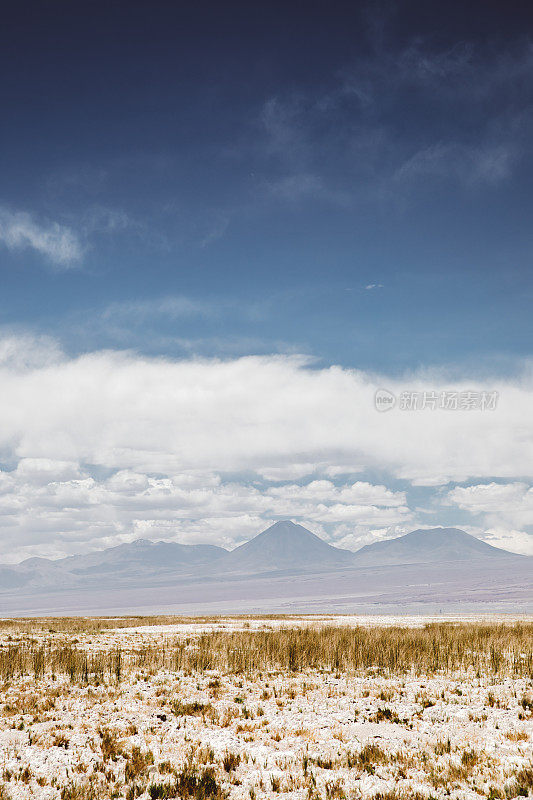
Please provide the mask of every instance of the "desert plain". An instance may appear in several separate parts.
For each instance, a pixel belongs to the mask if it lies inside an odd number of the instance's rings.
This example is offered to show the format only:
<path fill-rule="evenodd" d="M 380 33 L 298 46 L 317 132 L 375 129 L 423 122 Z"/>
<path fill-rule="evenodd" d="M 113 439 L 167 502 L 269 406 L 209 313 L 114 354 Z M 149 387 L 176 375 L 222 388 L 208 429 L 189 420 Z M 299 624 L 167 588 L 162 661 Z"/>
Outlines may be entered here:
<path fill-rule="evenodd" d="M 56 800 L 191 798 L 234 798 L 244 800 L 284 797 L 305 800 L 404 800 L 471 799 L 504 800 L 533 794 L 533 620 L 529 617 L 363 617 L 317 616 L 4 619 L 0 624 L 0 798 Z"/>

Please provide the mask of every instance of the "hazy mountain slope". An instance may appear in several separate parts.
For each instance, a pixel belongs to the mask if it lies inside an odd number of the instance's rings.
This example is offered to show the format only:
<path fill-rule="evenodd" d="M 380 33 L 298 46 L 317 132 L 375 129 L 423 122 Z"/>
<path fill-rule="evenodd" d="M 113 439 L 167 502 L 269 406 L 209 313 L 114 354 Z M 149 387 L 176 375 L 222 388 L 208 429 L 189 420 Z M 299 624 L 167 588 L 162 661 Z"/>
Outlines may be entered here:
<path fill-rule="evenodd" d="M 511 556 L 508 564 L 499 559 L 451 562 L 444 564 L 413 564 L 382 567 L 350 567 L 338 570 L 293 573 L 281 572 L 259 575 L 180 576 L 173 584 L 140 586 L 128 585 L 117 586 L 108 581 L 97 588 L 58 591 L 50 588 L 39 592 L 11 591 L 0 594 L 0 616 L 56 614 L 141 614 L 300 613 L 355 613 L 386 614 L 411 613 L 420 614 L 453 612 L 465 614 L 495 612 L 508 614 L 533 613 L 533 558 Z"/>
<path fill-rule="evenodd" d="M 453 561 L 463 561 L 485 559 L 507 559 L 516 555 L 490 545 L 456 528 L 419 529 L 395 539 L 378 542 L 364 547 L 355 553 L 355 565 L 360 566 L 378 566 L 423 563 L 441 563 Z"/>
<path fill-rule="evenodd" d="M 18 572 L 13 567 L 3 566 L 0 569 L 0 590 L 10 590 L 19 588 L 25 586 L 28 582 L 26 577 Z"/>
<path fill-rule="evenodd" d="M 77 603 L 77 609 L 133 607 L 150 607 L 152 611 L 171 605 L 173 610 L 203 607 L 222 610 L 280 609 L 295 602 L 303 608 L 350 609 L 351 603 L 371 609 L 373 605 L 442 603 L 475 601 L 484 604 L 497 597 L 501 607 L 533 600 L 533 559 L 495 548 L 457 529 L 443 528 L 415 531 L 399 538 L 370 545 L 354 553 L 331 546 L 300 525 L 285 521 L 279 522 L 231 552 L 210 545 L 188 545 L 140 540 L 95 553 L 56 560 L 33 558 L 14 566 L 0 566 L 0 610 L 10 613 L 68 612 Z"/>
<path fill-rule="evenodd" d="M 354 559 L 354 553 L 331 546 L 302 526 L 288 521 L 280 521 L 226 555 L 220 563 L 227 572 L 250 573 L 259 573 L 277 570 L 299 570 L 313 568 L 329 569 L 351 565 Z"/>
<path fill-rule="evenodd" d="M 132 543 L 124 544 L 91 554 L 72 556 L 56 560 L 37 558 L 31 558 L 15 566 L 0 568 L 0 589 L 6 589 L 17 586 L 30 588 L 49 587 L 82 587 L 86 585 L 94 585 L 100 581 L 111 582 L 134 582 L 140 587 L 164 574 L 177 575 L 181 572 L 201 567 L 214 562 L 227 552 L 222 548 L 210 545 L 186 545 L 162 542 L 154 543 L 147 540 L 138 540 Z"/>
<path fill-rule="evenodd" d="M 222 548 L 210 545 L 185 545 L 177 543 L 158 542 L 154 543 L 148 540 L 141 539 L 134 542 L 117 546 L 103 551 L 87 555 L 70 557 L 61 560 L 62 566 L 68 571 L 74 574 L 92 574 L 117 570 L 121 572 L 132 570 L 144 572 L 150 570 L 161 570 L 168 571 L 184 567 L 203 564 L 216 560 L 227 552 Z"/>

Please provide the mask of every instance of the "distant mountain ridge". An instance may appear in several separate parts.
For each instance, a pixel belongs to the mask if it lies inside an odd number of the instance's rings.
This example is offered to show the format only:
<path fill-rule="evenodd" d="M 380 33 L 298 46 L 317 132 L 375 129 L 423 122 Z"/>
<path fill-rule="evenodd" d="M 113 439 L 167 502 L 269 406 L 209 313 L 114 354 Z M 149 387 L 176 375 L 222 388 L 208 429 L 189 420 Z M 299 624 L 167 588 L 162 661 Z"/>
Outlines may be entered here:
<path fill-rule="evenodd" d="M 360 570 L 372 568 L 395 569 L 408 565 L 428 565 L 439 566 L 470 563 L 480 565 L 487 563 L 504 565 L 522 559 L 524 564 L 528 559 L 492 546 L 458 529 L 440 528 L 417 530 L 395 539 L 376 542 L 353 552 L 333 546 L 300 525 L 289 521 L 279 521 L 247 542 L 231 551 L 212 545 L 195 545 L 139 540 L 85 555 L 71 556 L 57 560 L 30 558 L 15 566 L 0 565 L 0 592 L 26 591 L 32 593 L 69 590 L 96 592 L 100 586 L 112 591 L 125 588 L 170 587 L 180 585 L 198 585 L 206 580 L 211 583 L 229 580 L 232 576 L 250 586 L 261 577 L 294 576 L 295 582 L 306 575 L 315 576 L 353 573 L 355 582 Z"/>
<path fill-rule="evenodd" d="M 463 561 L 471 559 L 487 559 L 517 557 L 517 555 L 493 546 L 456 528 L 434 528 L 430 529 L 418 529 L 395 539 L 383 540 L 363 547 L 354 554 L 358 565 L 371 566 L 425 563 L 439 563 L 451 561 Z"/>
<path fill-rule="evenodd" d="M 227 552 L 223 548 L 212 545 L 201 544 L 197 545 L 186 545 L 170 542 L 153 542 L 149 540 L 140 539 L 130 543 L 121 545 L 102 551 L 84 556 L 72 556 L 62 560 L 66 567 L 77 573 L 89 572 L 94 571 L 104 566 L 111 568 L 115 566 L 121 566 L 125 563 L 144 565 L 159 569 L 167 570 L 177 566 L 191 566 L 197 564 L 202 564 L 216 559 Z"/>
<path fill-rule="evenodd" d="M 227 554 L 221 563 L 227 568 L 237 572 L 252 573 L 291 569 L 298 570 L 318 567 L 328 569 L 354 564 L 354 553 L 330 545 L 302 526 L 289 521 L 280 521 L 250 540 Z"/>
<path fill-rule="evenodd" d="M 139 539 L 135 541 L 85 555 L 70 556 L 56 560 L 40 558 L 30 558 L 13 567 L 0 567 L 0 589 L 4 587 L 4 579 L 7 587 L 26 586 L 38 588 L 40 586 L 78 586 L 84 583 L 93 583 L 102 578 L 117 580 L 141 580 L 149 576 L 167 573 L 174 574 L 213 562 L 228 552 L 224 549 L 213 545 L 188 545 Z"/>

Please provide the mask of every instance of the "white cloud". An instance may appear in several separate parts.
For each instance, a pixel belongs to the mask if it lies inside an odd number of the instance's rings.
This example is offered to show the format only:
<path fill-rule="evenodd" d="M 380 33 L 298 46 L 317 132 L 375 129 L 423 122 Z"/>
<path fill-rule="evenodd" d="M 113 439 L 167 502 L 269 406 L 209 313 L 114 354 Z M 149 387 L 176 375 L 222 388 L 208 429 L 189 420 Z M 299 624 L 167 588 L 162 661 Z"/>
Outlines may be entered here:
<path fill-rule="evenodd" d="M 44 458 L 100 464 L 112 469 L 133 469 L 162 473 L 189 470 L 263 470 L 295 464 L 355 464 L 389 470 L 400 478 L 443 482 L 468 476 L 512 478 L 530 473 L 533 460 L 533 432 L 523 426 L 531 407 L 533 384 L 531 373 L 517 379 L 451 384 L 438 377 L 390 380 L 339 367 L 318 369 L 302 357 L 283 356 L 245 357 L 228 360 L 175 360 L 145 357 L 126 352 L 101 351 L 38 366 L 21 371 L 0 365 L 2 388 L 0 396 L 0 447 L 9 447 L 18 458 Z M 405 389 L 421 392 L 425 390 L 498 390 L 500 402 L 494 411 L 402 411 L 397 407 L 384 414 L 374 410 L 375 389 L 385 385 L 398 396 Z"/>
<path fill-rule="evenodd" d="M 533 556 L 533 535 L 524 531 L 512 529 L 508 527 L 502 528 L 494 527 L 483 531 L 480 537 L 490 544 L 503 549 L 520 554 Z"/>
<path fill-rule="evenodd" d="M 530 472 L 533 461 L 533 432 L 525 426 L 533 398 L 533 381 L 529 373 L 518 379 L 460 385 L 454 388 L 498 390 L 500 401 L 495 411 L 375 411 L 374 390 L 385 385 L 393 392 L 454 389 L 437 375 L 392 380 L 338 367 L 320 369 L 303 358 L 283 356 L 248 357 L 229 360 L 176 360 L 143 357 L 130 352 L 97 352 L 73 358 L 25 338 L 0 347 L 0 351 L 18 355 L 0 360 L 0 450 L 4 463 L 18 466 L 0 473 L 0 536 L 3 555 L 35 552 L 46 543 L 48 553 L 68 552 L 145 535 L 232 544 L 259 531 L 273 518 L 295 518 L 326 536 L 358 547 L 370 533 L 416 526 L 416 513 L 409 509 L 405 492 L 347 477 L 352 471 L 365 469 L 432 486 L 470 476 L 481 480 L 508 479 L 507 489 L 475 487 L 450 493 L 448 502 L 474 513 L 486 513 L 489 528 L 513 532 L 530 523 L 530 489 L 511 481 Z M 250 484 L 250 472 L 264 479 Z"/>
<path fill-rule="evenodd" d="M 412 525 L 408 527 L 400 524 L 394 524 L 381 528 L 377 528 L 359 525 L 354 525 L 342 524 L 337 527 L 338 540 L 337 538 L 336 545 L 342 548 L 355 551 L 366 545 L 375 543 L 375 542 L 399 537 L 412 530 Z M 409 518 L 406 518 L 406 522 L 409 522 Z"/>
<path fill-rule="evenodd" d="M 405 492 L 392 492 L 384 486 L 377 486 L 364 482 L 357 482 L 353 484 L 339 487 L 329 480 L 315 480 L 303 486 L 293 485 L 272 488 L 270 492 L 273 496 L 285 499 L 310 501 L 314 503 L 323 502 L 340 502 L 348 504 L 378 505 L 391 507 L 405 505 Z"/>
<path fill-rule="evenodd" d="M 358 484 L 335 487 L 328 481 L 316 481 L 306 487 L 287 487 L 284 494 L 269 486 L 260 488 L 232 482 L 224 483 L 214 474 L 197 472 L 156 477 L 129 470 L 122 470 L 105 479 L 95 479 L 85 470 L 69 462 L 55 462 L 45 459 L 22 459 L 14 471 L 0 471 L 0 527 L 4 554 L 40 552 L 57 555 L 59 546 L 68 553 L 73 545 L 102 547 L 139 537 L 175 539 L 183 542 L 204 541 L 232 546 L 253 535 L 281 516 L 301 520 L 323 533 L 322 523 L 334 524 L 340 521 L 355 520 L 360 525 L 386 524 L 408 518 L 408 509 L 402 506 L 403 494 L 394 495 L 382 486 Z M 359 505 L 349 504 L 357 498 Z"/>
<path fill-rule="evenodd" d="M 21 479 L 29 484 L 45 485 L 50 483 L 50 481 L 61 482 L 76 480 L 82 477 L 79 465 L 75 462 L 61 461 L 55 461 L 44 458 L 28 458 L 19 460 L 16 470 L 16 477 Z"/>
<path fill-rule="evenodd" d="M 493 482 L 487 484 L 483 484 L 466 487 L 457 487 L 448 493 L 448 501 L 456 504 L 461 508 L 475 514 L 484 513 L 495 525 L 500 524 L 502 520 L 513 525 L 520 526 L 533 525 L 533 488 L 522 482 L 517 482 L 505 484 Z"/>
<path fill-rule="evenodd" d="M 449 500 L 464 509 L 477 513 L 486 513 L 492 515 L 504 514 L 513 516 L 513 521 L 518 525 L 533 524 L 533 488 L 522 482 L 517 482 L 504 484 L 492 482 L 488 484 L 482 484 L 465 487 L 457 487 L 448 493 Z"/>
<path fill-rule="evenodd" d="M 289 480 L 297 480 L 310 475 L 317 469 L 317 464 L 308 462 L 304 463 L 293 462 L 282 466 L 270 467 L 260 467 L 256 469 L 256 472 L 268 481 L 277 482 L 281 482 Z"/>
<path fill-rule="evenodd" d="M 11 372 L 39 368 L 49 365 L 59 363 L 64 357 L 62 350 L 56 341 L 47 336 L 15 335 L 8 335 L 0 336 L 0 369 L 5 369 Z"/>
<path fill-rule="evenodd" d="M 446 501 L 476 516 L 482 515 L 483 527 L 481 537 L 490 543 L 514 551 L 533 555 L 533 533 L 529 533 L 523 529 L 533 525 L 533 488 L 522 482 L 504 483 L 492 482 L 465 487 L 456 487 L 447 494 Z"/>
<path fill-rule="evenodd" d="M 323 470 L 324 474 L 328 477 L 335 478 L 341 475 L 351 475 L 363 472 L 365 467 L 361 464 L 356 465 L 352 464 L 336 464 L 334 465 L 324 465 Z"/>
<path fill-rule="evenodd" d="M 11 250 L 20 250 L 31 249 L 44 256 L 57 267 L 64 269 L 69 269 L 82 259 L 83 251 L 80 241 L 74 232 L 68 227 L 59 224 L 55 222 L 39 223 L 29 214 L 25 212 L 12 212 L 5 208 L 0 208 L 0 241 Z"/>

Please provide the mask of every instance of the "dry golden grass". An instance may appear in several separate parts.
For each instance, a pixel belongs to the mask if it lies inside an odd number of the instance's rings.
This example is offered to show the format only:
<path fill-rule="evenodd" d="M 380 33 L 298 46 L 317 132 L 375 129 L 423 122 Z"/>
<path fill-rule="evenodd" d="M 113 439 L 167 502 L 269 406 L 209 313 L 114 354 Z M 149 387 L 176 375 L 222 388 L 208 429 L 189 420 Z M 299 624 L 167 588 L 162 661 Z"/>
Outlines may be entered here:
<path fill-rule="evenodd" d="M 119 647 L 109 651 L 88 651 L 73 643 L 61 643 L 52 637 L 39 641 L 30 637 L 0 646 L 0 678 L 5 681 L 24 674 L 33 675 L 37 681 L 46 673 L 65 674 L 73 681 L 88 683 L 109 680 L 120 682 L 124 670 L 141 669 L 151 671 L 166 669 L 201 673 L 211 669 L 230 674 L 253 674 L 263 671 L 294 673 L 310 670 L 326 670 L 337 672 L 369 670 L 392 675 L 411 672 L 429 675 L 471 669 L 480 674 L 533 676 L 533 623 L 504 624 L 431 624 L 419 629 L 403 627 L 375 628 L 350 627 L 292 628 L 262 631 L 216 631 L 185 639 L 173 645 L 147 646 L 125 652 Z"/>
<path fill-rule="evenodd" d="M 149 616 L 139 615 L 137 616 L 85 617 L 24 617 L 0 619 L 0 632 L 35 633 L 98 633 L 106 630 L 144 626 L 162 626 L 167 625 L 194 624 L 206 625 L 220 623 L 222 618 L 218 616 L 199 616 L 163 615 Z M 291 620 L 290 615 L 262 615 L 261 620 Z M 255 620 L 252 615 L 232 615 L 232 620 L 248 621 Z"/>
<path fill-rule="evenodd" d="M 508 731 L 505 735 L 508 740 L 516 742 L 521 741 L 528 741 L 530 736 L 524 731 L 520 731 Z"/>
<path fill-rule="evenodd" d="M 214 632 L 201 635 L 195 647 L 183 642 L 175 651 L 175 668 L 199 672 L 212 669 L 234 674 L 273 670 L 292 672 L 323 669 L 339 672 L 371 669 L 395 675 L 408 672 L 430 675 L 441 672 L 472 669 L 480 673 L 533 676 L 533 623 L 510 625 L 462 624 L 430 624 L 420 629 L 401 627 L 379 628 L 346 627 L 300 628 L 265 631 Z"/>

